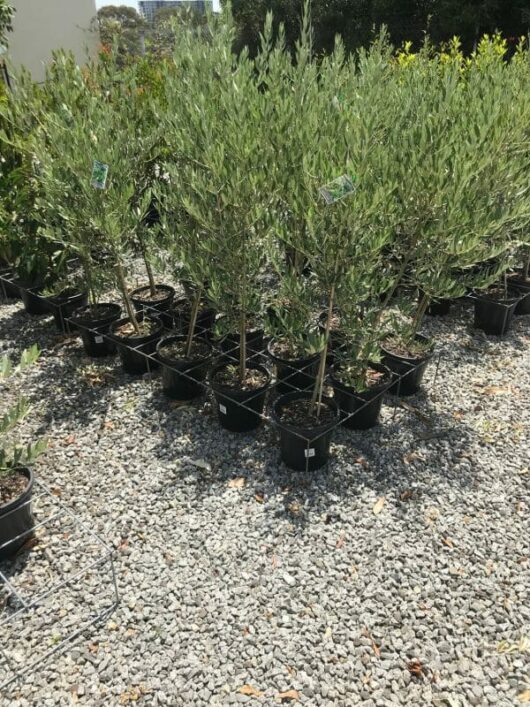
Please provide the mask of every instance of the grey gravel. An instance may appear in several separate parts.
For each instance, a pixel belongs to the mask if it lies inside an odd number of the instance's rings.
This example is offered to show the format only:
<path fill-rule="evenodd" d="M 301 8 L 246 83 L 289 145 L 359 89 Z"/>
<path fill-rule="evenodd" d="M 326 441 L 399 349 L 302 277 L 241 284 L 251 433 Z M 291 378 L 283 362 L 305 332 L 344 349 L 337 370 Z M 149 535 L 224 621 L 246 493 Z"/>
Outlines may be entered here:
<path fill-rule="evenodd" d="M 278 693 L 296 689 L 299 700 L 289 704 L 382 707 L 393 705 L 514 705 L 530 684 L 530 652 L 521 639 L 530 640 L 529 436 L 530 432 L 530 318 L 517 318 L 508 338 L 487 337 L 471 328 L 472 304 L 458 304 L 449 318 L 428 320 L 424 329 L 435 336 L 441 357 L 437 380 L 433 361 L 422 393 L 406 401 L 405 407 L 384 406 L 382 425 L 369 432 L 338 431 L 329 468 L 309 475 L 290 473 L 279 464 L 275 432 L 267 425 L 252 435 L 236 436 L 219 428 L 208 402 L 177 407 L 163 398 L 158 377 L 134 379 L 122 373 L 117 359 L 93 363 L 84 356 L 79 340 L 56 335 L 49 318 L 29 318 L 18 303 L 0 306 L 0 351 L 12 355 L 36 341 L 44 350 L 39 364 L 25 375 L 23 387 L 38 407 L 20 429 L 24 439 L 38 432 L 47 434 L 53 445 L 36 465 L 36 472 L 84 521 L 116 547 L 121 604 L 113 616 L 1 696 L 4 705 L 200 705 L 279 704 Z M 35 613 L 24 620 L 29 640 L 38 643 L 46 617 Z M 244 488 L 228 488 L 229 480 L 239 477 L 247 479 Z M 237 691 L 250 684 L 261 696 L 247 696 Z M 372 509 L 381 496 L 387 501 L 377 516 Z M 85 551 L 80 541 L 70 538 L 76 552 Z M 35 565 L 35 582 L 45 581 Z"/>

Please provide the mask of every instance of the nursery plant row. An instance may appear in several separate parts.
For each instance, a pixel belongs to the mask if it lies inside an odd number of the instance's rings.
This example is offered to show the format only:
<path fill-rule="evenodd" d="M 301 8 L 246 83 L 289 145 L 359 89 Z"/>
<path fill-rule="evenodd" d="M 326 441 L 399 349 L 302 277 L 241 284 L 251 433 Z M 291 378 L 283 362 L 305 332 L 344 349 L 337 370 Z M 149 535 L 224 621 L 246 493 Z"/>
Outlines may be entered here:
<path fill-rule="evenodd" d="M 329 57 L 313 57 L 310 25 L 305 18 L 295 57 L 285 50 L 282 31 L 268 18 L 258 56 L 231 53 L 235 30 L 228 10 L 198 34 L 191 28 L 177 27 L 173 57 L 155 63 L 149 57 L 129 64 L 112 51 L 82 70 L 69 55 L 58 52 L 42 87 L 23 74 L 1 104 L 0 254 L 4 287 L 20 291 L 28 313 L 52 309 L 59 322 L 79 329 L 88 355 L 105 355 L 117 348 L 126 371 L 136 374 L 161 363 L 165 392 L 182 400 L 196 396 L 207 383 L 215 392 L 220 423 L 230 429 L 248 430 L 260 422 L 268 391 L 274 387 L 271 415 L 280 428 L 283 460 L 293 468 L 316 469 L 327 460 L 331 431 L 344 415 L 343 425 L 375 425 L 384 393 L 414 394 L 436 345 L 421 333 L 424 315 L 444 312 L 454 298 L 467 296 L 475 301 L 475 324 L 489 334 L 504 335 L 514 313 L 529 313 L 530 133 L 529 53 L 523 41 L 508 62 L 503 39 L 484 36 L 472 57 L 463 57 L 456 39 L 446 48 L 395 51 L 381 34 L 369 49 L 347 57 L 339 41 Z M 145 285 L 132 290 L 129 263 L 139 255 L 145 266 Z M 121 304 L 105 302 L 104 295 L 111 285 L 121 292 Z M 167 281 L 182 283 L 186 297 L 178 299 Z M 4 475 L 17 466 L 4 462 Z"/>

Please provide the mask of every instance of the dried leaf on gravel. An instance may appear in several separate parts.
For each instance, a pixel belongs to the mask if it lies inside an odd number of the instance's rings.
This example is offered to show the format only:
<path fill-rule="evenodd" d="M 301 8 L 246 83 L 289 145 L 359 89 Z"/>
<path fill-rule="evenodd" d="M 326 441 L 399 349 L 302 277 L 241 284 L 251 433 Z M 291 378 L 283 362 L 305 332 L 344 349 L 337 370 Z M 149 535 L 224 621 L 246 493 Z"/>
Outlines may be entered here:
<path fill-rule="evenodd" d="M 410 673 L 415 677 L 420 678 L 425 677 L 424 667 L 420 660 L 414 660 L 407 663 L 407 667 Z"/>
<path fill-rule="evenodd" d="M 412 462 L 418 460 L 424 461 L 425 457 L 424 456 L 417 452 L 411 452 L 409 453 L 404 455 L 403 460 L 404 463 L 408 465 Z"/>
<path fill-rule="evenodd" d="M 530 702 L 530 689 L 526 690 L 518 695 L 518 701 L 523 703 L 524 702 Z"/>
<path fill-rule="evenodd" d="M 359 464 L 364 467 L 368 467 L 369 466 L 369 462 L 362 456 L 360 456 L 356 458 L 354 462 L 355 464 Z"/>
<path fill-rule="evenodd" d="M 192 459 L 188 460 L 189 464 L 196 467 L 207 471 L 211 471 L 211 467 L 209 463 L 204 460 L 201 459 L 197 460 L 190 460 Z"/>
<path fill-rule="evenodd" d="M 277 695 L 277 699 L 278 699 L 282 702 L 298 701 L 300 698 L 300 693 L 296 690 L 292 689 L 284 692 L 282 692 Z"/>
<path fill-rule="evenodd" d="M 386 498 L 384 497 L 380 497 L 374 505 L 373 508 L 373 512 L 376 516 L 377 515 L 381 512 L 386 502 Z"/>
<path fill-rule="evenodd" d="M 346 533 L 342 532 L 339 537 L 336 544 L 336 549 L 340 549 L 344 546 L 345 540 L 345 534 Z"/>
<path fill-rule="evenodd" d="M 253 697 L 261 697 L 263 693 L 256 688 L 250 685 L 246 684 L 237 690 L 238 693 L 248 696 Z"/>
<path fill-rule="evenodd" d="M 64 445 L 67 446 L 72 445 L 76 443 L 76 437 L 72 434 L 71 434 L 67 436 L 64 441 Z"/>
<path fill-rule="evenodd" d="M 227 484 L 228 488 L 239 489 L 243 488 L 245 486 L 246 482 L 246 478 L 244 477 L 239 477 L 232 479 Z"/>
<path fill-rule="evenodd" d="M 255 498 L 256 502 L 260 503 L 264 503 L 265 498 L 263 494 L 258 492 L 258 493 L 255 494 Z"/>
<path fill-rule="evenodd" d="M 480 392 L 485 395 L 491 396 L 502 395 L 514 394 L 516 391 L 510 386 L 500 386 L 492 385 L 480 389 Z"/>
<path fill-rule="evenodd" d="M 442 538 L 442 543 L 448 547 L 450 548 L 454 548 L 454 544 L 450 537 L 444 537 L 446 538 Z"/>

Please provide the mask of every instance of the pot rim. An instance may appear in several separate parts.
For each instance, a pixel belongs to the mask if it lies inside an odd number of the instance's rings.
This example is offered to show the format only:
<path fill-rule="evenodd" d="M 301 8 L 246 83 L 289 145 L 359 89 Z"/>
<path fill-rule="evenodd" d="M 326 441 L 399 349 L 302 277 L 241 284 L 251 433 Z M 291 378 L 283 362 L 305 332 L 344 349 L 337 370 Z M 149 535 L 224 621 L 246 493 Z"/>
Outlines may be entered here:
<path fill-rule="evenodd" d="M 283 404 L 299 399 L 311 400 L 312 393 L 297 391 L 281 395 L 273 402 L 271 410 L 271 418 L 278 427 L 292 431 L 299 436 L 302 436 L 299 431 L 310 431 L 313 435 L 312 440 L 318 438 L 328 430 L 332 429 L 340 420 L 340 410 L 336 401 L 332 398 L 325 396 L 322 397 L 322 403 L 326 404 L 334 413 L 335 419 L 331 422 L 317 426 L 311 427 L 305 427 L 280 420 L 280 409 Z"/>
<path fill-rule="evenodd" d="M 195 356 L 188 358 L 184 357 L 174 358 L 169 358 L 159 351 L 163 346 L 169 342 L 176 341 L 186 341 L 187 337 L 186 335 L 172 334 L 161 339 L 157 344 L 156 350 L 158 358 L 163 362 L 169 365 L 179 362 L 188 361 L 191 363 L 196 362 L 205 362 L 211 359 L 214 354 L 213 345 L 205 338 L 201 337 L 197 337 L 193 340 L 207 346 L 209 350 L 207 355 L 203 356 Z"/>
<path fill-rule="evenodd" d="M 392 357 L 395 359 L 406 361 L 411 361 L 422 362 L 430 360 L 434 354 L 435 343 L 432 338 L 418 333 L 415 338 L 429 343 L 430 345 L 429 349 L 423 354 L 419 356 L 407 356 L 399 355 L 384 347 L 384 343 L 381 344 L 381 349 L 384 354 Z"/>
<path fill-rule="evenodd" d="M 212 387 L 215 391 L 232 393 L 236 392 L 247 393 L 251 396 L 256 395 L 266 390 L 270 385 L 272 378 L 271 372 L 263 364 L 247 362 L 246 370 L 257 370 L 266 374 L 267 380 L 264 385 L 252 390 L 245 391 L 238 387 L 231 387 L 215 382 L 215 376 L 220 370 L 234 364 L 221 361 L 213 366 L 210 370 L 208 376 Z"/>
<path fill-rule="evenodd" d="M 271 348 L 274 343 L 278 341 L 277 339 L 271 339 L 267 344 L 267 352 L 271 359 L 276 362 L 283 364 L 307 364 L 311 363 L 315 360 L 320 357 L 322 351 L 317 352 L 313 354 L 300 358 L 290 358 L 292 359 L 282 358 L 272 352 Z"/>
<path fill-rule="evenodd" d="M 386 375 L 382 382 L 367 389 L 361 392 L 356 392 L 354 388 L 345 383 L 336 377 L 335 373 L 339 371 L 340 365 L 335 363 L 330 370 L 329 377 L 332 383 L 341 389 L 356 396 L 361 397 L 366 394 L 383 390 L 391 386 L 394 378 L 393 374 L 389 367 L 382 363 L 369 362 L 367 367 L 377 371 L 384 372 Z"/>
<path fill-rule="evenodd" d="M 124 317 L 113 322 L 112 321 L 110 332 L 112 338 L 121 343 L 132 340 L 141 343 L 146 343 L 156 337 L 164 328 L 162 321 L 157 317 L 151 316 L 145 317 L 145 318 L 157 324 L 157 328 L 148 334 L 137 336 L 139 335 L 134 335 L 125 337 L 121 336 L 115 332 L 115 329 L 130 321 L 130 317 Z M 141 314 L 136 317 L 143 323 L 144 318 Z"/>
<path fill-rule="evenodd" d="M 114 315 L 108 315 L 104 317 L 97 319 L 91 318 L 88 316 L 79 315 L 79 313 L 90 309 L 91 305 L 88 304 L 75 310 L 70 318 L 73 322 L 88 322 L 92 323 L 101 321 L 106 322 L 111 316 L 114 317 Z M 116 303 L 102 302 L 95 305 L 98 306 L 105 307 L 114 309 L 114 314 L 121 315 L 122 310 L 121 305 Z"/>

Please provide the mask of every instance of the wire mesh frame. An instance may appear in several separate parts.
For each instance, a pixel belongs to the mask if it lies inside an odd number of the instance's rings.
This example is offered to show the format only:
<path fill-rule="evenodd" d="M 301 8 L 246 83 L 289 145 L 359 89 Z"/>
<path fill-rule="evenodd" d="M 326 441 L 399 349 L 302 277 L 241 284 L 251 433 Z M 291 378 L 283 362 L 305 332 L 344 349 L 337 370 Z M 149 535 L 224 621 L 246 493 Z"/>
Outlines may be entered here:
<path fill-rule="evenodd" d="M 417 363 L 404 359 L 403 364 L 408 370 L 400 375 L 392 373 L 392 382 L 367 402 L 362 396 L 351 393 L 349 397 L 356 401 L 356 409 L 352 412 L 340 409 L 336 421 L 327 425 L 325 431 L 309 437 L 271 417 L 266 411 L 266 407 L 258 412 L 250 405 L 264 394 L 261 390 L 247 396 L 244 403 L 231 397 L 224 391 L 223 396 L 257 420 L 269 422 L 280 431 L 286 432 L 305 443 L 305 472 L 309 470 L 312 451 L 319 441 L 356 416 L 360 416 L 367 406 L 386 395 L 390 387 L 394 388 L 396 398 L 400 397 L 403 382 L 424 364 L 421 361 Z M 108 343 L 117 344 L 121 348 L 140 355 L 145 360 L 146 372 L 150 379 L 154 370 L 162 366 L 206 392 L 216 393 L 210 376 L 200 381 L 192 375 L 193 371 L 204 366 L 204 361 L 200 361 L 195 365 L 191 365 L 184 371 L 160 360 L 157 354 L 146 351 L 148 344 L 130 345 L 109 332 L 108 325 L 97 327 L 87 326 L 74 317 L 63 316 L 64 304 L 54 302 L 32 290 L 33 295 L 40 300 L 45 300 L 50 312 L 57 309 L 63 333 L 70 333 L 75 330 L 87 332 Z M 269 384 L 267 391 L 269 401 L 288 392 L 310 395 L 315 384 L 311 380 L 305 388 L 292 382 L 302 374 L 314 379 L 314 373 L 310 370 L 313 364 L 309 362 Z M 260 364 L 269 369 L 271 364 L 266 344 L 256 349 L 250 342 L 247 346 L 247 360 L 249 369 L 254 364 Z M 214 356 L 218 362 L 237 364 L 239 353 L 239 342 L 227 347 L 227 337 L 220 340 L 221 350 L 215 351 Z M 144 315 L 159 318 L 161 313 L 155 305 L 144 304 L 142 308 Z M 195 340 L 204 339 L 211 343 L 211 330 L 197 326 Z M 437 383 L 441 354 L 437 354 L 435 372 L 431 386 Z M 165 330 L 164 338 L 183 334 L 182 329 Z M 0 273 L 0 284 L 5 295 L 5 282 L 13 282 Z M 216 400 L 218 412 L 222 414 L 223 404 Z M 392 421 L 396 419 L 397 406 L 394 406 Z M 329 387 L 329 380 L 326 376 L 325 384 Z M 25 290 L 22 286 L 18 285 L 19 290 Z"/>
<path fill-rule="evenodd" d="M 29 511 L 34 521 L 23 531 L 0 546 L 0 551 L 11 543 L 22 544 L 22 551 L 30 539 L 39 536 L 48 541 L 45 552 L 47 578 L 57 576 L 57 581 L 51 581 L 41 587 L 41 581 L 30 573 L 34 562 L 38 567 L 39 559 L 32 552 L 27 559 L 28 571 L 23 568 L 12 578 L 9 572 L 22 556 L 21 550 L 12 559 L 4 560 L 0 566 L 0 586 L 4 594 L 4 605 L 0 607 L 0 632 L 4 635 L 0 644 L 0 691 L 26 675 L 33 672 L 52 656 L 62 652 L 74 641 L 94 625 L 102 622 L 114 612 L 120 601 L 114 561 L 116 552 L 52 492 L 42 481 L 35 479 L 31 498 L 2 516 L 3 523 L 12 514 Z M 39 638 L 36 646 L 27 646 L 23 639 L 26 631 L 35 639 L 35 630 L 23 626 L 36 618 L 42 633 L 47 625 L 53 626 L 57 638 L 47 645 Z M 85 597 L 78 607 L 65 611 L 67 592 L 80 593 Z M 76 534 L 82 534 L 84 558 L 77 562 L 79 547 L 74 548 L 72 538 Z M 65 572 L 61 565 L 69 567 L 70 552 L 76 560 L 76 570 Z M 33 584 L 36 580 L 37 590 L 29 594 L 23 583 Z M 57 552 L 50 552 L 48 545 L 58 544 Z M 34 517 L 31 508 L 37 508 Z M 4 637 L 11 632 L 10 640 Z M 65 618 L 70 625 L 65 627 Z"/>

